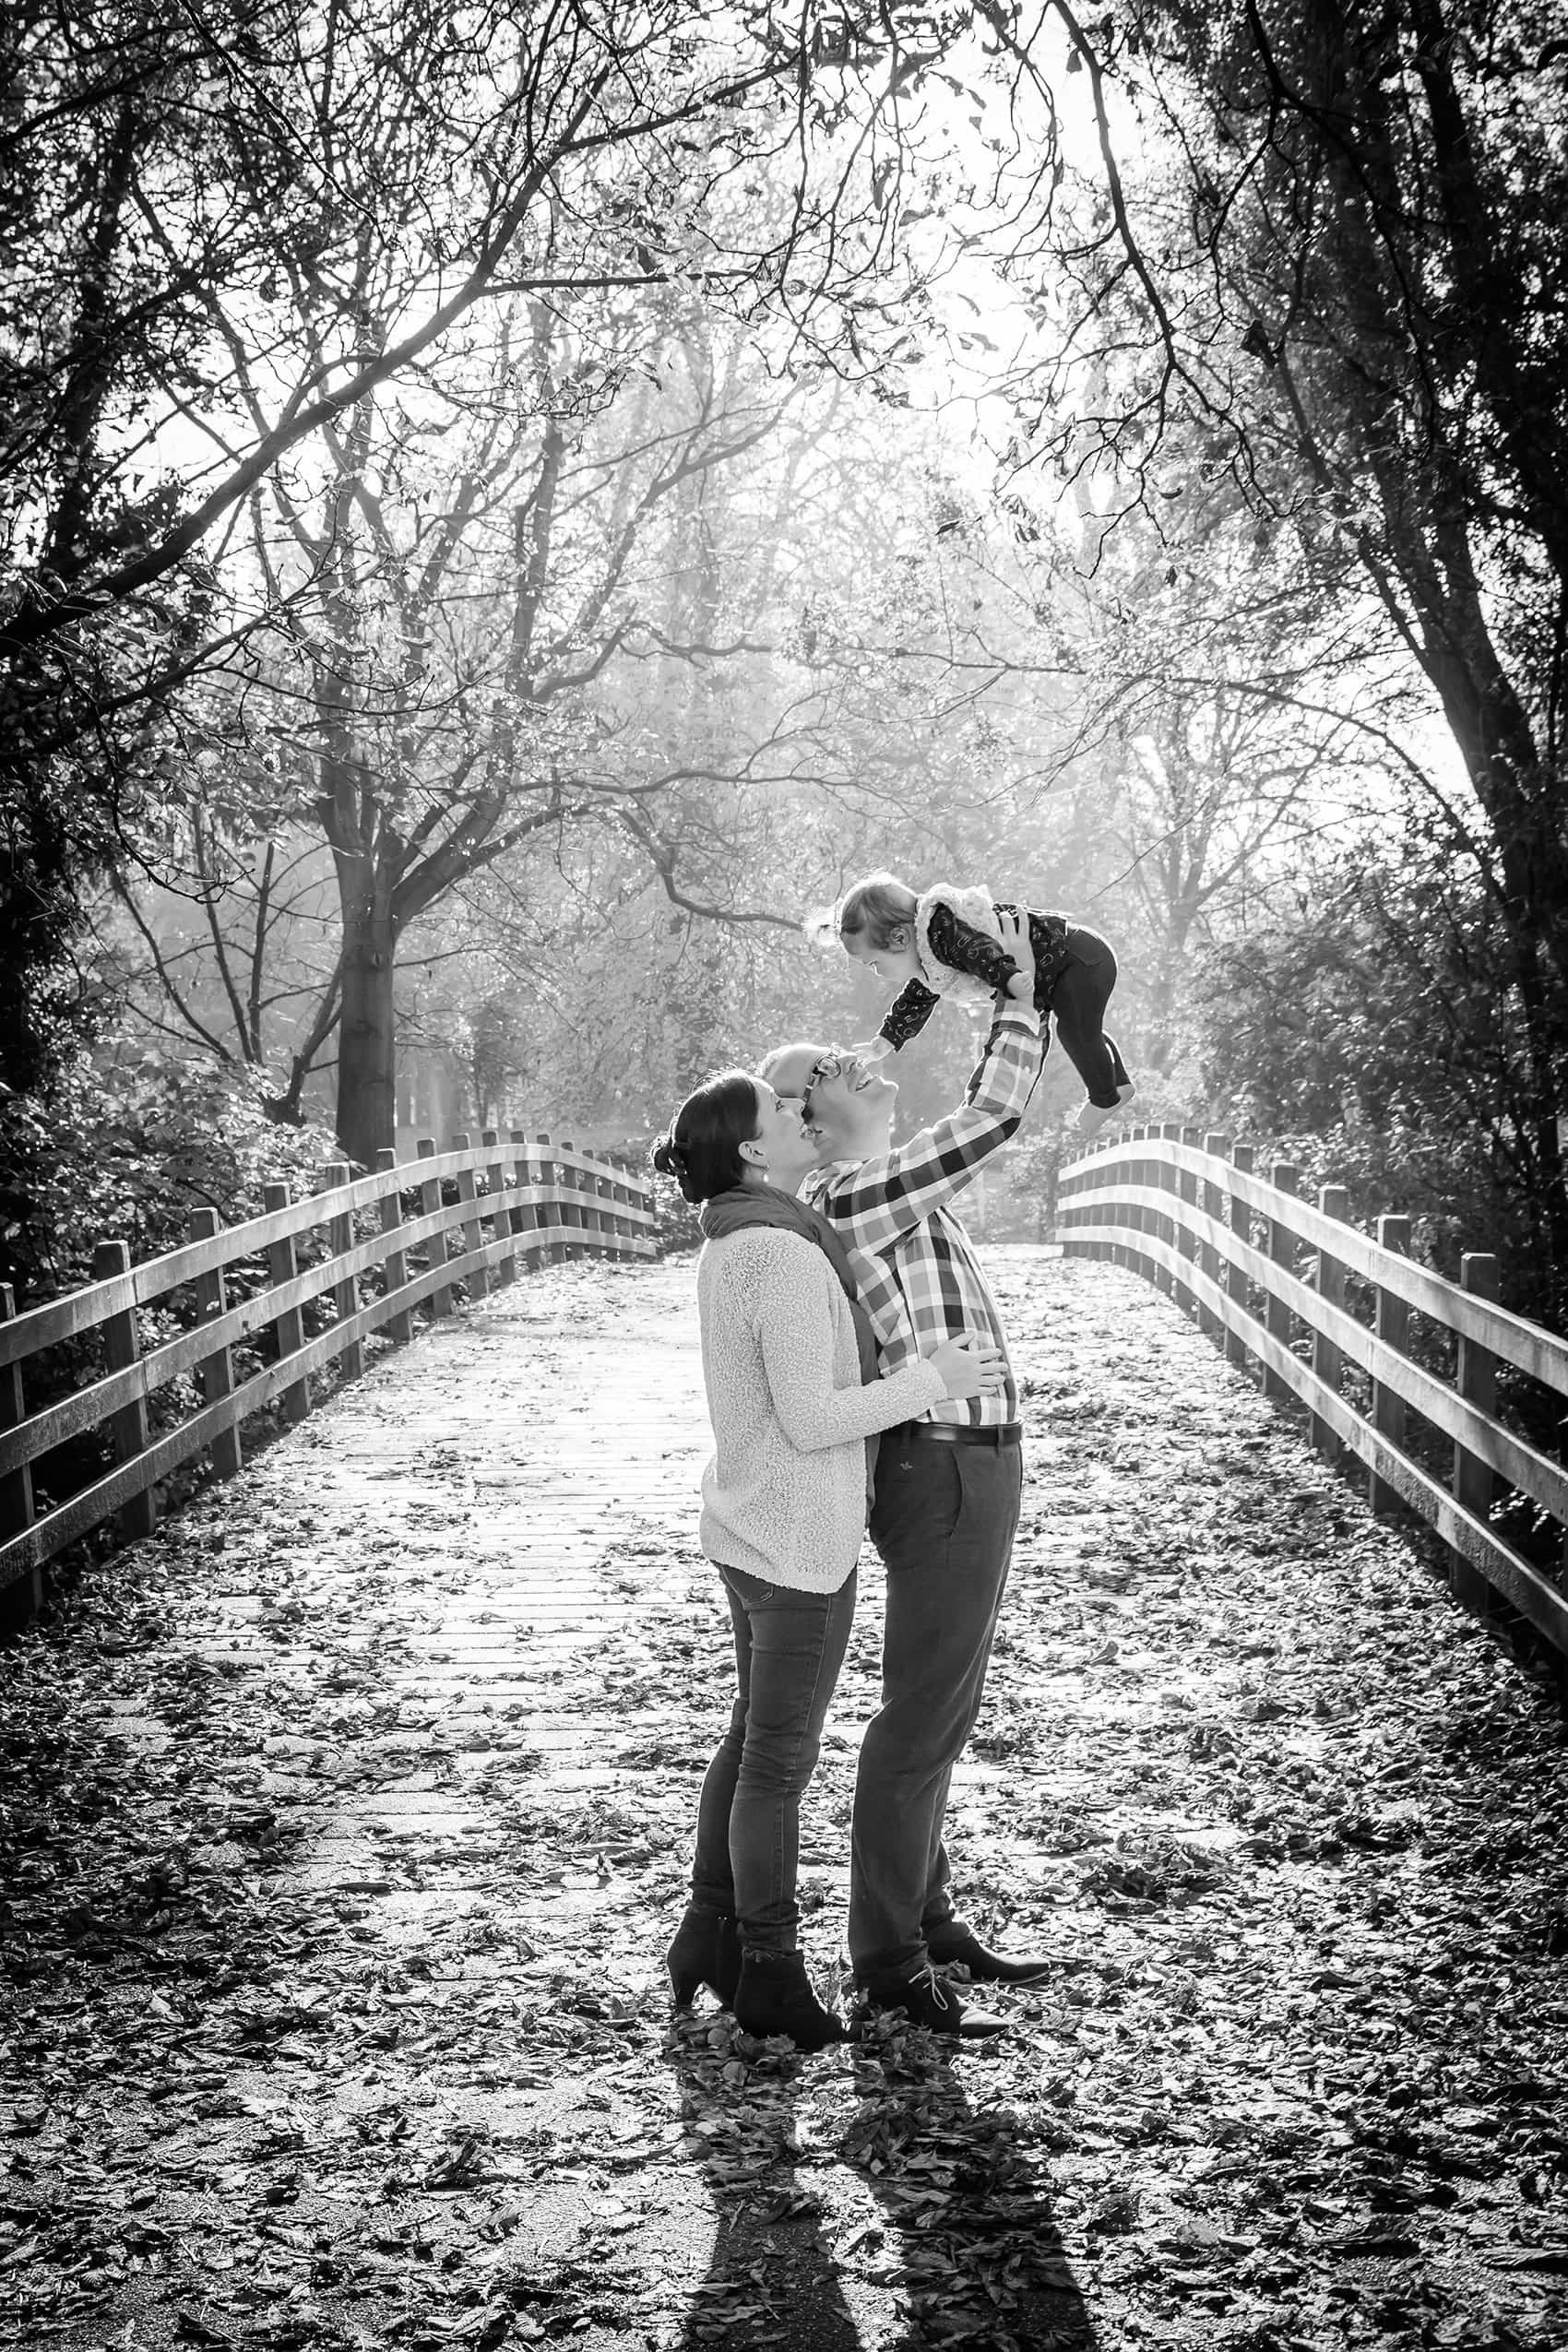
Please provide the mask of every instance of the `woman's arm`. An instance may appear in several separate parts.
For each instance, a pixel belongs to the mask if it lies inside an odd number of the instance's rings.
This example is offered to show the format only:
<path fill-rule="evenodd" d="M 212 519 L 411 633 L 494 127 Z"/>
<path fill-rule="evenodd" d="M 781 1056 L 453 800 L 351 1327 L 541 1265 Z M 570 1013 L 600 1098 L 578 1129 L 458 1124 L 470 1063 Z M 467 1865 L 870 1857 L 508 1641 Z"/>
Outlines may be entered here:
<path fill-rule="evenodd" d="M 833 1294 L 838 1280 L 821 1251 L 789 1235 L 778 1238 L 788 1245 L 772 1253 L 764 1272 L 756 1309 L 756 1325 L 772 1406 L 785 1434 L 796 1448 L 808 1452 L 849 1443 L 921 1416 L 947 1393 L 943 1377 L 929 1361 L 918 1360 L 885 1379 L 842 1387 L 835 1385 Z"/>

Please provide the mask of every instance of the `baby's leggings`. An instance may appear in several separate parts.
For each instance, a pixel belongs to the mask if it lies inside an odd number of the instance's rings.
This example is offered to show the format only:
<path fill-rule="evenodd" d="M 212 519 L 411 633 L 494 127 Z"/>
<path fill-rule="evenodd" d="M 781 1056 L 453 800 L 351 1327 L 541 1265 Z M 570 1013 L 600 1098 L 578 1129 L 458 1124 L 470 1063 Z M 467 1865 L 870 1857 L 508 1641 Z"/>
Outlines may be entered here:
<path fill-rule="evenodd" d="M 1049 1004 L 1060 1042 L 1083 1081 L 1090 1101 L 1099 1107 L 1113 1108 L 1121 1099 L 1119 1089 L 1131 1082 L 1116 1042 L 1103 1032 L 1103 1015 L 1117 978 L 1117 961 L 1109 942 L 1089 929 L 1071 925 L 1067 931 L 1068 961 L 1050 992 Z"/>

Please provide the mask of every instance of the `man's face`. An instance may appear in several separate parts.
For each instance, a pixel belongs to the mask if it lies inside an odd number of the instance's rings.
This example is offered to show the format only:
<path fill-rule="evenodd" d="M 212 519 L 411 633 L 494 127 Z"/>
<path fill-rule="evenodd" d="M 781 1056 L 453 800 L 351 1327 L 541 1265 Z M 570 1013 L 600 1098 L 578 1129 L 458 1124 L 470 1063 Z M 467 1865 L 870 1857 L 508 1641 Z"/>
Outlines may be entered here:
<path fill-rule="evenodd" d="M 804 1126 L 800 1098 L 775 1091 L 766 1080 L 759 1082 L 759 1099 L 764 1101 L 763 1137 L 767 1148 L 768 1181 L 779 1189 L 793 1194 L 818 1157 L 816 1139 Z"/>
<path fill-rule="evenodd" d="M 780 1093 L 803 1097 L 807 1122 L 821 1133 L 824 1158 L 863 1157 L 887 1146 L 897 1090 L 896 1083 L 882 1076 L 846 1050 L 826 1045 L 793 1045 L 767 1057 L 768 1079 Z"/>

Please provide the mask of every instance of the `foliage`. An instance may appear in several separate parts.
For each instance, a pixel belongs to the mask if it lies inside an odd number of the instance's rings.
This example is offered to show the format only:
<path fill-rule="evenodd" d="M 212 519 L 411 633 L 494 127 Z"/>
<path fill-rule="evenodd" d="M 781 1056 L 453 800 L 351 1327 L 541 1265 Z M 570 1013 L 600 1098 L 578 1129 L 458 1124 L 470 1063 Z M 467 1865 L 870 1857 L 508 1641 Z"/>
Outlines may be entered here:
<path fill-rule="evenodd" d="M 438 385 L 460 380 L 476 344 L 501 349 L 488 417 L 503 457 L 539 426 L 601 410 L 618 389 L 617 362 L 589 350 L 551 381 L 493 322 L 521 302 L 536 322 L 600 302 L 626 317 L 692 300 L 778 326 L 776 369 L 813 363 L 838 339 L 874 267 L 882 292 L 897 269 L 896 94 L 931 61 L 873 12 L 838 11 L 833 38 L 763 8 L 722 19 L 689 0 L 487 18 L 419 0 L 372 0 L 323 19 L 246 0 L 192 16 L 27 0 L 6 18 L 7 132 L 0 182 L 0 687 L 9 953 L 21 949 L 8 1032 L 40 996 L 18 983 L 68 961 L 79 880 L 115 849 L 150 764 L 177 806 L 193 732 L 239 754 L 259 829 L 279 804 L 244 696 L 275 636 L 311 657 L 322 600 L 354 608 L 378 564 L 425 564 L 433 540 L 378 541 L 361 442 L 379 408 L 440 426 Z M 510 761 L 547 777 L 557 744 L 519 741 L 512 709 L 441 845 L 448 864 L 494 832 L 497 780 Z M 344 722 L 315 785 L 358 921 L 375 894 L 340 770 L 372 755 Z M 262 485 L 303 539 L 286 577 L 265 549 L 248 567 L 228 542 Z M 541 556 L 550 519 L 548 456 L 535 494 L 519 493 L 503 521 Z M 354 992 L 387 957 L 379 935 L 347 958 L 349 1068 L 367 1027 Z M 478 705 L 505 711 L 508 691 L 480 667 L 445 717 L 463 738 Z M 518 542 L 491 596 L 520 590 L 501 638 L 528 633 L 529 557 Z M 357 1155 L 386 1138 L 386 1101 L 339 1123 Z M 376 644 L 327 628 L 367 674 L 327 671 L 340 690 L 379 675 Z M 402 667 L 419 671 L 418 587 L 404 575 Z M 887 335 L 869 315 L 850 335 L 856 369 L 873 368 Z M 332 537 L 351 513 L 367 544 L 347 560 Z M 321 534 L 304 529 L 324 475 L 332 484 Z M 461 516 L 460 493 L 432 531 Z"/>
<path fill-rule="evenodd" d="M 1562 1316 L 1565 1271 L 1556 1251 L 1550 1170 L 1538 1158 L 1527 1035 L 1505 925 L 1482 885 L 1412 826 L 1396 846 L 1369 836 L 1349 857 L 1334 856 L 1303 873 L 1289 915 L 1258 924 L 1215 949 L 1203 969 L 1200 1060 L 1218 1123 L 1268 1136 L 1282 1157 L 1300 1158 L 1313 1182 L 1347 1183 L 1359 1217 L 1396 1209 L 1417 1218 L 1433 1261 L 1454 1277 L 1461 1249 L 1493 1249 L 1503 1262 L 1511 1296 L 1550 1322 Z"/>
<path fill-rule="evenodd" d="M 1462 793 L 1392 733 L 1387 766 L 1424 799 L 1491 901 L 1522 1046 L 1518 1140 L 1556 1264 L 1568 1264 L 1568 1214 L 1559 1128 L 1568 1075 L 1563 982 L 1568 974 L 1568 853 L 1561 758 L 1562 625 L 1568 581 L 1563 147 L 1557 134 L 1566 62 L 1554 10 L 1471 0 L 1208 6 L 1149 0 L 1088 29 L 1060 10 L 1068 69 L 1086 77 L 1099 149 L 1077 212 L 1063 210 L 1004 262 L 1023 287 L 1050 252 L 1053 273 L 1034 304 L 1042 353 L 1026 377 L 1031 426 L 1017 463 L 1052 463 L 1075 481 L 1098 485 L 1108 514 L 1139 511 L 1158 536 L 1203 479 L 1226 481 L 1265 540 L 1287 537 L 1331 627 L 1360 611 L 1375 616 L 1384 651 L 1424 681 L 1465 767 Z M 1029 52 L 1003 39 L 1008 64 L 1039 87 L 1063 62 L 1045 40 Z"/>
<path fill-rule="evenodd" d="M 15 1284 L 22 1308 L 91 1280 L 93 1247 L 102 1239 L 125 1241 L 135 1261 L 164 1253 L 185 1241 L 192 1210 L 210 1206 L 228 1224 L 262 1212 L 264 1183 L 282 1179 L 309 1190 L 322 1164 L 337 1156 L 330 1137 L 318 1129 L 280 1129 L 268 1115 L 262 1075 L 200 1059 L 106 1041 L 95 1054 L 79 1053 L 48 1097 L 21 1098 L 13 1106 L 6 1134 L 8 1156 L 0 1171 L 0 1200 L 5 1211 L 3 1278 Z"/>

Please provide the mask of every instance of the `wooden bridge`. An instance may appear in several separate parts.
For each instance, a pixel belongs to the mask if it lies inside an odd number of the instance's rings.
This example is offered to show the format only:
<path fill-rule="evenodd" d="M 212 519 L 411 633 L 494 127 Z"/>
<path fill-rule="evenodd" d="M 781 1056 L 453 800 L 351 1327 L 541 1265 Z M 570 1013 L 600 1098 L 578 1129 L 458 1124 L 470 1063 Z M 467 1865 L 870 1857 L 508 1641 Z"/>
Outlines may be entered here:
<path fill-rule="evenodd" d="M 124 1450 L 89 1505 L 46 1494 L 8 1555 L 30 1577 L 74 1508 L 134 1509 L 157 1445 L 224 1445 L 256 1399 L 317 1401 L 175 1512 L 90 1570 L 0 1662 L 7 1715 L 0 1788 L 6 2177 L 0 2261 L 21 2341 L 89 2346 L 979 2346 L 1511 2343 L 1539 2352 L 1563 2339 L 1568 1776 L 1555 1697 L 1451 1598 L 1440 1537 L 1404 1533 L 1224 1351 L 1226 1317 L 1292 1390 L 1313 1343 L 1269 1313 L 1286 1244 L 1213 1206 L 1218 1154 L 1146 1135 L 1086 1161 L 1069 1190 L 1076 1230 L 1165 1274 L 1172 1295 L 1103 1254 L 990 1252 L 1028 1416 L 1024 1520 L 983 1720 L 954 1789 L 955 1870 L 979 1920 L 1057 1959 L 1002 2044 L 946 2056 L 907 2036 L 802 2062 L 740 2039 L 715 2010 L 670 2030 L 658 1959 L 680 1898 L 700 1768 L 726 1709 L 727 1645 L 694 1526 L 705 1433 L 688 1258 L 648 1263 L 647 1199 L 635 1177 L 561 1146 L 483 1143 L 324 1193 L 43 1311 L 53 1343 L 134 1313 L 138 1356 L 91 1370 L 112 1417 L 188 1381 L 184 1421 L 106 1423 Z M 874 1703 L 880 1586 L 868 1553 L 859 1622 L 805 1823 L 806 1942 L 820 1982 L 834 1982 L 857 1729 Z M 80 1410 L 53 1395 L 29 1420 L 21 1389 L 4 1468 L 18 1481 Z M 1347 1228 L 1335 1236 L 1356 1281 L 1387 1270 Z M 358 1348 L 358 1376 L 320 1394 L 320 1366 Z M 1275 1202 L 1241 1167 L 1234 1194 L 1260 1222 Z M 1386 1314 L 1369 1377 L 1396 1370 Z"/>
<path fill-rule="evenodd" d="M 302 1420 L 329 1389 L 319 1376 L 358 1377 L 370 1336 L 408 1343 L 421 1310 L 435 1324 L 453 1314 L 457 1296 L 475 1301 L 553 1256 L 588 1251 L 628 1257 L 650 1257 L 652 1219 L 644 1176 L 561 1140 L 486 1132 L 477 1147 L 460 1134 L 445 1155 L 426 1137 L 410 1165 L 384 1150 L 373 1174 L 354 1181 L 347 1164 L 327 1164 L 315 1195 L 294 1203 L 282 1183 L 267 1186 L 264 1214 L 225 1229 L 209 1208 L 194 1214 L 189 1245 L 133 1267 L 125 1243 L 104 1240 L 95 1251 L 95 1284 L 18 1314 L 9 1288 L 0 1287 L 0 1588 L 27 1578 L 37 1599 L 45 1562 L 113 1519 L 131 1536 L 147 1536 L 157 1522 L 159 1487 L 182 1467 L 205 1455 L 220 1477 L 242 1467 L 242 1424 L 276 1406 L 290 1423 Z M 63 1454 L 86 1434 L 99 1433 L 114 1464 L 88 1478 L 65 1471 L 76 1490 L 38 1507 L 39 1475 L 54 1487 Z"/>
<path fill-rule="evenodd" d="M 1567 1658 L 1568 1470 L 1540 1445 L 1541 1431 L 1557 1437 L 1568 1392 L 1568 1342 L 1498 1304 L 1498 1260 L 1488 1252 L 1464 1254 L 1457 1285 L 1410 1260 L 1411 1219 L 1397 1213 L 1379 1217 L 1375 1241 L 1347 1222 L 1344 1187 L 1322 1187 L 1315 1208 L 1298 1198 L 1299 1170 L 1285 1161 L 1257 1171 L 1253 1147 L 1170 1124 L 1123 1131 L 1063 1173 L 1062 1241 L 1070 1251 L 1123 1263 L 1154 1282 L 1218 1341 L 1230 1363 L 1258 1367 L 1265 1397 L 1306 1407 L 1317 1451 L 1341 1467 L 1362 1467 L 1374 1509 L 1403 1505 L 1433 1527 L 1445 1545 L 1455 1594 L 1485 1611 L 1505 1603 Z"/>

